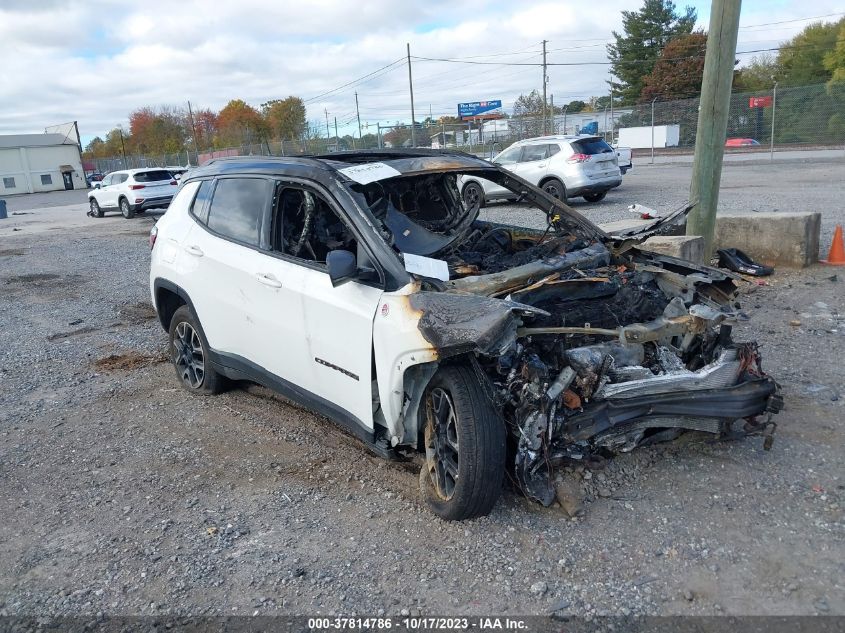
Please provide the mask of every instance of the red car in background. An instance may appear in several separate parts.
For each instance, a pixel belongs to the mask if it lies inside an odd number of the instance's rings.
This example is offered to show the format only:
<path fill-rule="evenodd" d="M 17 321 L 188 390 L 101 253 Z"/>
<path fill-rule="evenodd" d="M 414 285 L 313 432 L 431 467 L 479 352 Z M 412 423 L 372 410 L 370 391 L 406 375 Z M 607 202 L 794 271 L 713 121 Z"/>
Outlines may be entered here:
<path fill-rule="evenodd" d="M 753 139 L 749 138 L 728 138 L 725 143 L 725 147 L 739 147 L 758 146 L 761 144 L 759 142 Z"/>

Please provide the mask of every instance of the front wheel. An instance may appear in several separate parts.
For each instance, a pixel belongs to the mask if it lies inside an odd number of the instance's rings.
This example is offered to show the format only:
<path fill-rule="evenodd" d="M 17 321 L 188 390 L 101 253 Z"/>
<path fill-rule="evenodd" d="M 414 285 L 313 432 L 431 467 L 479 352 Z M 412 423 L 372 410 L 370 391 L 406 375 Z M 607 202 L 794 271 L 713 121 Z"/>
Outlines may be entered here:
<path fill-rule="evenodd" d="M 470 212 L 475 212 L 484 207 L 485 203 L 484 191 L 480 184 L 475 182 L 469 182 L 463 189 L 462 195 L 465 205 Z"/>
<path fill-rule="evenodd" d="M 564 202 L 567 200 L 566 188 L 560 180 L 553 178 L 546 181 L 542 186 L 543 191 L 551 196 Z"/>
<path fill-rule="evenodd" d="M 598 202 L 604 199 L 607 195 L 607 191 L 603 191 L 598 193 L 591 193 L 583 195 L 583 198 L 588 202 Z"/>
<path fill-rule="evenodd" d="M 89 215 L 92 217 L 100 218 L 104 217 L 104 213 L 98 203 L 96 199 L 92 197 L 89 204 L 90 208 Z"/>
<path fill-rule="evenodd" d="M 188 307 L 183 305 L 176 310 L 171 320 L 169 331 L 169 341 L 170 357 L 182 386 L 187 390 L 193 393 L 208 395 L 221 392 L 225 384 L 225 378 L 216 372 L 211 365 L 208 352 L 208 346 L 196 317 Z"/>
<path fill-rule="evenodd" d="M 122 198 L 120 202 L 120 208 L 122 215 L 127 219 L 132 219 L 135 215 L 135 211 L 134 211 L 126 198 Z"/>
<path fill-rule="evenodd" d="M 504 423 L 481 383 L 478 375 L 469 366 L 455 365 L 440 369 L 432 379 L 425 393 L 424 430 L 425 462 L 420 474 L 421 489 L 426 502 L 436 515 L 447 520 L 462 520 L 489 514 L 500 495 L 506 460 L 506 435 Z"/>

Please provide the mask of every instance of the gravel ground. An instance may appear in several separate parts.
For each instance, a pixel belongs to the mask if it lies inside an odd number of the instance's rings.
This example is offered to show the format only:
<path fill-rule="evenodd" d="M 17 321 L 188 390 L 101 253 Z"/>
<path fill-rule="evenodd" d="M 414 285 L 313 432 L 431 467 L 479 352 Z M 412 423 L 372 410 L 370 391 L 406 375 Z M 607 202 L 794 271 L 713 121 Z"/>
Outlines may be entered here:
<path fill-rule="evenodd" d="M 171 367 L 162 361 L 167 339 L 151 311 L 147 290 L 149 217 L 126 222 L 91 223 L 91 229 L 5 236 L 0 244 L 0 573 L 0 615 L 295 614 L 336 613 L 385 614 L 845 614 L 843 418 L 843 273 L 823 267 L 777 274 L 767 286 L 748 285 L 743 304 L 751 319 L 737 327 L 737 337 L 761 340 L 766 367 L 782 383 L 786 400 L 773 449 L 764 453 L 760 439 L 716 444 L 688 434 L 680 441 L 620 456 L 601 470 L 565 473 L 581 515 L 571 519 L 562 508 L 542 508 L 507 490 L 489 518 L 450 524 L 435 518 L 418 500 L 418 465 L 383 462 L 330 423 L 259 388 L 244 385 L 216 398 L 193 397 L 179 388 Z M 676 203 L 670 187 L 641 186 L 650 173 L 671 175 L 675 166 L 636 170 L 607 202 L 586 209 L 591 216 L 609 213 L 628 190 L 643 204 Z M 768 204 L 780 204 L 778 196 L 767 194 Z M 811 169 L 818 179 L 828 166 Z"/>

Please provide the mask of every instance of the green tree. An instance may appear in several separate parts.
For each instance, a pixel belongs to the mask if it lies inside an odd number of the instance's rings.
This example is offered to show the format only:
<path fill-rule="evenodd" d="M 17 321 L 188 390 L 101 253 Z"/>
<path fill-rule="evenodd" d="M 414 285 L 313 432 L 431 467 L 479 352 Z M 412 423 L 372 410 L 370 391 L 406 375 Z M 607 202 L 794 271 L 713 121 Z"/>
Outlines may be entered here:
<path fill-rule="evenodd" d="M 704 60 L 707 42 L 707 37 L 702 31 L 678 37 L 670 41 L 662 51 L 651 73 L 643 78 L 643 87 L 639 98 L 639 102 L 648 102 L 655 98 L 662 100 L 672 100 L 692 97 L 700 95 L 704 66 Z"/>
<path fill-rule="evenodd" d="M 567 113 L 576 113 L 581 112 L 585 110 L 587 106 L 586 102 L 582 100 L 574 100 L 567 103 L 565 107 Z M 557 113 L 562 113 L 564 108 L 556 108 Z"/>
<path fill-rule="evenodd" d="M 754 56 L 748 65 L 740 69 L 735 73 L 734 82 L 734 89 L 739 91 L 752 92 L 771 89 L 774 81 L 779 72 L 779 68 L 776 58 L 772 55 L 768 53 L 764 53 L 759 56 Z"/>
<path fill-rule="evenodd" d="M 299 97 L 291 96 L 284 99 L 268 101 L 261 106 L 262 112 L 267 125 L 273 138 L 279 140 L 301 140 L 307 126 L 305 102 Z"/>
<path fill-rule="evenodd" d="M 837 38 L 845 22 L 845 17 L 837 22 L 833 23 L 818 22 L 809 25 L 791 40 L 781 45 L 777 58 L 778 71 L 777 77 L 780 86 L 801 86 L 828 82 L 834 73 L 825 65 L 825 58 L 837 48 Z"/>
<path fill-rule="evenodd" d="M 644 84 L 644 78 L 651 73 L 663 48 L 674 38 L 692 33 L 697 15 L 694 8 L 686 7 L 683 14 L 676 12 L 676 5 L 670 0 L 645 0 L 640 11 L 623 11 L 623 34 L 613 31 L 615 41 L 607 46 L 613 75 L 619 80 L 618 87 L 623 103 L 634 103 L 640 97 Z"/>

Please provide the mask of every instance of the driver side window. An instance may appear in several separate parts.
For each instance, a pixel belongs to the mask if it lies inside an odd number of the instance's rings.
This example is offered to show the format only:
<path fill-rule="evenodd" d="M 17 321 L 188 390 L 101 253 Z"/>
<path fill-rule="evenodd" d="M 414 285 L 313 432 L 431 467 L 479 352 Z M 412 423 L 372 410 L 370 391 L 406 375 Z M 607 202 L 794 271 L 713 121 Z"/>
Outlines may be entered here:
<path fill-rule="evenodd" d="M 313 190 L 291 183 L 277 183 L 273 219 L 273 250 L 303 260 L 325 265 L 327 254 L 333 250 L 344 250 L 357 253 L 357 243 L 353 233 L 337 215 L 327 201 Z"/>

